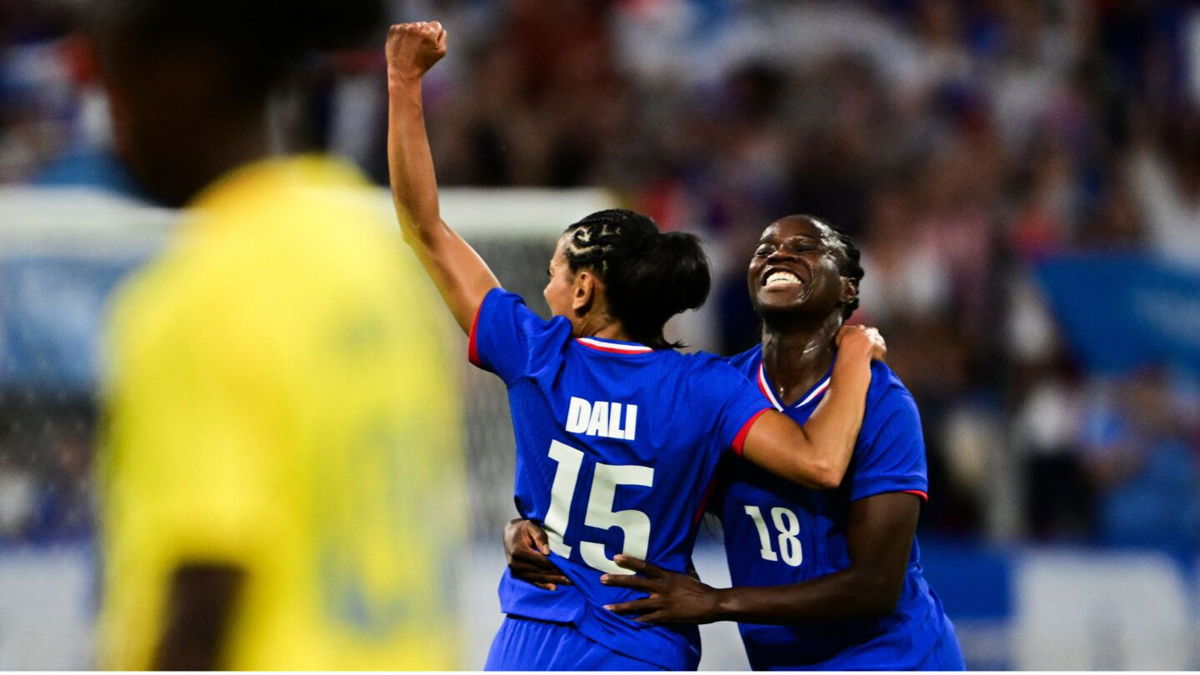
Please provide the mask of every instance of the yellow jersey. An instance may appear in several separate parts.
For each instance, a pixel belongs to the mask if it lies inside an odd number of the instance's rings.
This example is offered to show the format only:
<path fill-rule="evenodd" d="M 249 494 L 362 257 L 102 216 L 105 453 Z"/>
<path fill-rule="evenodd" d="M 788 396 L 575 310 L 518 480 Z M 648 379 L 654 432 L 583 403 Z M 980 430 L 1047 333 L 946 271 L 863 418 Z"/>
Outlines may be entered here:
<path fill-rule="evenodd" d="M 100 668 L 148 669 L 162 635 L 165 602 L 174 570 L 187 563 L 233 565 L 246 572 L 222 653 L 222 669 L 448 669 L 459 665 L 450 562 L 462 542 L 463 506 L 459 402 L 442 309 L 430 284 L 356 169 L 316 156 L 264 161 L 238 169 L 207 189 L 192 206 L 171 249 L 119 291 L 110 320 L 106 422 L 99 463 L 104 582 L 98 642 Z"/>

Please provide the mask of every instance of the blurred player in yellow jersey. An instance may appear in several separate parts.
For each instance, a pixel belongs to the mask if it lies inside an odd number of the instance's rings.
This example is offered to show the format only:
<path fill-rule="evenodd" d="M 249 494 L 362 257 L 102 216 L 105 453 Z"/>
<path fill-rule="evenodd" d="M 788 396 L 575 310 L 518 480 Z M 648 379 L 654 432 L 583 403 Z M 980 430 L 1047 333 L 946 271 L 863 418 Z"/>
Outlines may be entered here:
<path fill-rule="evenodd" d="M 366 0 L 271 2 L 264 0 L 104 0 L 95 24 L 96 42 L 110 93 L 118 149 L 148 193 L 167 205 L 186 205 L 186 217 L 170 250 L 120 291 L 110 322 L 106 431 L 100 460 L 103 591 L 97 665 L 111 669 L 441 669 L 457 667 L 458 652 L 443 569 L 459 542 L 462 509 L 458 398 L 428 285 L 354 168 L 324 157 L 267 158 L 264 123 L 267 93 L 308 48 L 331 47 L 376 25 L 379 3 Z"/>

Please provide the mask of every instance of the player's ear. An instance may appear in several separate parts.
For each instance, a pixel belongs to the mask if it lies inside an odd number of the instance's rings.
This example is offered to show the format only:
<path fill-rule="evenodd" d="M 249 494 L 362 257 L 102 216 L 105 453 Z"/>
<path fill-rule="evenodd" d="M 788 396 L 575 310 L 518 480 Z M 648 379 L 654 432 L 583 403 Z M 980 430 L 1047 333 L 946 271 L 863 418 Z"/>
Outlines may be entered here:
<path fill-rule="evenodd" d="M 853 301 L 858 295 L 858 282 L 850 277 L 841 276 L 841 291 L 839 297 L 839 304 L 846 305 Z"/>
<path fill-rule="evenodd" d="M 596 278 L 589 270 L 582 270 L 575 275 L 572 286 L 572 310 L 578 315 L 586 314 L 595 299 L 596 289 Z"/>

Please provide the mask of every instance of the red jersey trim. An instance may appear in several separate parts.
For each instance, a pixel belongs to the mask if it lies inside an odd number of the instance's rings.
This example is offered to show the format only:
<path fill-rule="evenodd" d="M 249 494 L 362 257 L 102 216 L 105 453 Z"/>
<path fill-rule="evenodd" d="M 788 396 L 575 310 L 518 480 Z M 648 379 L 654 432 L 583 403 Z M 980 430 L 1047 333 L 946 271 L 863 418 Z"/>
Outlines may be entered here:
<path fill-rule="evenodd" d="M 577 342 L 592 349 L 609 353 L 628 354 L 635 354 L 648 353 L 654 350 L 646 345 L 619 343 L 603 341 L 595 338 L 576 338 Z"/>
<path fill-rule="evenodd" d="M 828 376 L 823 382 L 817 385 L 817 386 L 811 393 L 798 403 L 796 407 L 804 406 L 823 393 L 829 388 L 831 379 Z"/>
<path fill-rule="evenodd" d="M 754 414 L 742 427 L 737 434 L 731 445 L 733 452 L 739 456 L 743 454 L 743 448 L 746 437 L 754 423 L 765 413 L 768 412 L 768 409 L 763 409 Z"/>
<path fill-rule="evenodd" d="M 918 490 L 904 490 L 900 492 L 908 494 L 912 494 L 917 496 L 921 498 L 923 502 L 928 503 L 929 500 L 928 495 L 926 492 Z"/>
<path fill-rule="evenodd" d="M 777 410 L 782 411 L 783 407 L 781 403 L 771 390 L 767 383 L 764 366 L 760 359 L 758 376 L 757 380 L 760 390 Z"/>
<path fill-rule="evenodd" d="M 468 348 L 468 359 L 470 363 L 478 367 L 483 368 L 479 358 L 477 340 L 477 330 L 480 317 L 484 304 L 482 301 L 476 311 L 469 333 Z"/>
<path fill-rule="evenodd" d="M 760 390 L 768 399 L 777 410 L 782 411 L 786 408 L 782 402 L 774 393 L 768 385 L 765 368 L 760 359 L 759 365 L 757 381 Z M 793 408 L 799 408 L 809 403 L 828 389 L 832 378 L 828 375 L 823 381 L 819 383 L 801 400 L 794 404 Z"/>

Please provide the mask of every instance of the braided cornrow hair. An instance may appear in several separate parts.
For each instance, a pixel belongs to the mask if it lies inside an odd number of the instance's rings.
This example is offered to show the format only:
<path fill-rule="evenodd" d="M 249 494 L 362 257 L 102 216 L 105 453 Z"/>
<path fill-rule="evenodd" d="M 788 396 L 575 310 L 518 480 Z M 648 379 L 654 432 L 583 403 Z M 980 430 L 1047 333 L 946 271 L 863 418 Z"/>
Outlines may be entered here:
<path fill-rule="evenodd" d="M 591 214 L 566 228 L 567 239 L 564 253 L 573 272 L 585 267 L 591 268 L 603 278 L 607 270 L 609 260 L 619 253 L 627 255 L 639 253 L 652 244 L 660 233 L 654 222 L 648 217 L 626 209 L 608 209 Z"/>
<path fill-rule="evenodd" d="M 852 279 L 854 283 L 855 294 L 843 307 L 843 320 L 847 320 L 859 306 L 860 302 L 858 295 L 861 281 L 866 272 L 861 265 L 861 252 L 849 235 L 840 228 L 829 226 L 836 236 L 843 249 L 845 255 L 839 266 L 839 272 L 841 276 Z"/>
<path fill-rule="evenodd" d="M 603 280 L 610 312 L 636 341 L 658 349 L 682 346 L 666 341 L 662 333 L 665 322 L 676 314 L 702 305 L 710 289 L 708 261 L 695 235 L 678 232 L 661 233 L 651 218 L 626 209 L 610 209 L 591 214 L 568 227 L 565 232 L 564 255 L 571 270 L 590 269 Z"/>

